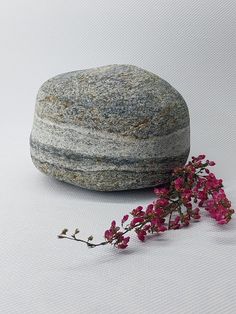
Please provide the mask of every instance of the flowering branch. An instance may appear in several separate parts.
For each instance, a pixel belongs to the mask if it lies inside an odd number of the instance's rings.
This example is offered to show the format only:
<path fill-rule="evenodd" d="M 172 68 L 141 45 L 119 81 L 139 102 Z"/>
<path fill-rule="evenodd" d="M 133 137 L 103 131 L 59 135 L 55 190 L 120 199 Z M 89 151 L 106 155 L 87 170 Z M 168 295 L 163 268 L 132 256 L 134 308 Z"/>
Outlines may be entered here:
<path fill-rule="evenodd" d="M 200 155 L 197 157 L 193 157 L 185 166 L 175 168 L 172 174 L 172 179 L 168 187 L 155 188 L 154 193 L 159 197 L 145 208 L 139 206 L 131 211 L 129 216 L 127 213 L 121 220 L 121 227 L 117 225 L 115 220 L 112 221 L 109 229 L 105 231 L 104 235 L 105 241 L 96 244 L 92 242 L 94 236 L 89 236 L 87 240 L 78 238 L 79 229 L 76 229 L 72 235 L 68 236 L 68 229 L 64 229 L 58 236 L 58 238 L 64 238 L 84 243 L 89 247 L 92 248 L 102 245 L 110 244 L 119 249 L 125 249 L 128 245 L 130 237 L 125 235 L 130 231 L 134 230 L 140 240 L 144 241 L 148 233 L 154 233 L 158 234 L 167 230 L 174 229 L 179 229 L 188 225 L 193 220 L 199 220 L 201 217 L 200 212 L 200 208 L 204 208 L 218 224 L 228 224 L 234 211 L 231 207 L 231 203 L 227 198 L 223 188 L 222 180 L 216 178 L 214 174 L 208 168 L 215 165 L 214 161 L 205 160 L 205 155 Z M 131 215 L 130 223 L 128 222 Z"/>

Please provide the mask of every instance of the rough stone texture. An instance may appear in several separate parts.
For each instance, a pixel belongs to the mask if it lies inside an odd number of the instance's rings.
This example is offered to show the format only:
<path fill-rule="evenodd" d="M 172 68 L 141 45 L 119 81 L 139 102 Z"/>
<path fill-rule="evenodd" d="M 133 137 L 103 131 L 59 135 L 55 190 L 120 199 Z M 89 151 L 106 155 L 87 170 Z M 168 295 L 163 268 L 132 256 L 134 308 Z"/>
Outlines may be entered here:
<path fill-rule="evenodd" d="M 36 167 L 43 172 L 60 180 L 89 189 L 107 191 L 134 189 L 158 185 L 167 182 L 171 171 L 175 166 L 184 164 L 188 157 L 190 145 L 189 115 L 187 106 L 181 95 L 168 83 L 156 75 L 140 68 L 130 65 L 111 65 L 101 67 L 62 74 L 50 79 L 43 84 L 38 92 L 33 126 L 30 138 L 31 156 Z"/>

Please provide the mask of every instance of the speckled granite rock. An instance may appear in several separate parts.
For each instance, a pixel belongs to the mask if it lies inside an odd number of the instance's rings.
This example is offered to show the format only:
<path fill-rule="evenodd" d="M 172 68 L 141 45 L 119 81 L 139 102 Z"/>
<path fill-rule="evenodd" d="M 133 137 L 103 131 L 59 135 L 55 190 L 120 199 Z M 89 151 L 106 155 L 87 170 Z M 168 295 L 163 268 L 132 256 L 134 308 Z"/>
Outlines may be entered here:
<path fill-rule="evenodd" d="M 62 74 L 50 79 L 43 84 L 38 92 L 33 126 L 30 139 L 31 153 L 33 162 L 37 168 L 43 172 L 60 180 L 89 189 L 107 191 L 134 189 L 158 185 L 167 182 L 171 171 L 175 166 L 184 164 L 188 157 L 190 144 L 189 115 L 186 103 L 180 94 L 168 83 L 155 74 L 131 65 L 111 65 L 101 67 Z"/>

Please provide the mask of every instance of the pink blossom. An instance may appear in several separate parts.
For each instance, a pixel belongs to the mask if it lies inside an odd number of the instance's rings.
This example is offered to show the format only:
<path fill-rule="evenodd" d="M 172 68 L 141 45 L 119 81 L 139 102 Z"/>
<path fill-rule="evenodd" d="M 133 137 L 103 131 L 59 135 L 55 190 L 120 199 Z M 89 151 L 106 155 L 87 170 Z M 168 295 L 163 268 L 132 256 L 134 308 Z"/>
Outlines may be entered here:
<path fill-rule="evenodd" d="M 111 241 L 113 237 L 113 233 L 109 230 L 106 230 L 104 234 L 105 239 L 109 241 Z"/>
<path fill-rule="evenodd" d="M 138 207 L 132 210 L 131 215 L 134 216 L 142 216 L 146 213 L 143 211 L 143 207 L 142 206 L 138 206 Z"/>
<path fill-rule="evenodd" d="M 160 215 L 164 214 L 164 209 L 162 208 L 156 208 L 155 210 L 155 214 L 159 216 L 162 216 Z"/>
<path fill-rule="evenodd" d="M 153 204 L 149 204 L 147 207 L 146 211 L 146 215 L 149 215 L 153 213 L 154 205 Z"/>
<path fill-rule="evenodd" d="M 120 227 L 116 226 L 116 222 L 114 219 L 111 223 L 110 229 L 106 230 L 104 234 L 105 239 L 109 240 L 107 241 L 112 241 L 112 240 L 117 233 L 119 231 Z"/>
<path fill-rule="evenodd" d="M 195 219 L 200 219 L 201 217 L 200 213 L 200 209 L 199 208 L 195 208 L 192 213 L 192 217 Z"/>
<path fill-rule="evenodd" d="M 115 228 L 116 226 L 116 221 L 114 219 L 111 223 L 111 228 Z"/>
<path fill-rule="evenodd" d="M 169 200 L 165 199 L 166 198 L 163 198 L 156 200 L 155 205 L 158 207 L 167 207 L 165 206 L 169 205 Z"/>
<path fill-rule="evenodd" d="M 160 225 L 158 228 L 159 231 L 162 232 L 166 231 L 167 229 L 168 228 L 164 225 Z"/>
<path fill-rule="evenodd" d="M 132 227 L 139 223 L 140 223 L 144 222 L 144 218 L 140 217 L 137 217 L 133 218 L 133 219 L 130 224 Z"/>
<path fill-rule="evenodd" d="M 154 192 L 157 196 L 161 197 L 162 196 L 168 196 L 169 190 L 166 188 L 154 188 Z"/>
<path fill-rule="evenodd" d="M 118 243 L 117 248 L 121 249 L 125 249 L 128 245 L 128 243 L 130 239 L 129 235 L 128 237 L 123 237 L 121 242 Z"/>
<path fill-rule="evenodd" d="M 127 213 L 126 215 L 124 215 L 121 221 L 122 226 L 123 225 L 125 221 L 126 222 L 128 220 L 129 216 Z"/>
<path fill-rule="evenodd" d="M 175 189 L 178 191 L 180 191 L 183 186 L 184 182 L 184 179 L 182 177 L 178 177 L 178 178 L 174 180 Z"/>
<path fill-rule="evenodd" d="M 179 229 L 181 227 L 180 223 L 179 223 L 181 219 L 180 220 L 180 216 L 176 216 L 175 220 L 173 221 L 171 221 L 170 225 L 170 229 Z"/>
<path fill-rule="evenodd" d="M 136 231 L 136 232 L 139 239 L 139 240 L 144 241 L 145 240 L 146 232 L 145 230 L 141 229 L 139 230 Z"/>
<path fill-rule="evenodd" d="M 209 163 L 209 166 L 214 166 L 215 164 L 215 162 L 213 161 L 209 161 L 208 165 Z"/>

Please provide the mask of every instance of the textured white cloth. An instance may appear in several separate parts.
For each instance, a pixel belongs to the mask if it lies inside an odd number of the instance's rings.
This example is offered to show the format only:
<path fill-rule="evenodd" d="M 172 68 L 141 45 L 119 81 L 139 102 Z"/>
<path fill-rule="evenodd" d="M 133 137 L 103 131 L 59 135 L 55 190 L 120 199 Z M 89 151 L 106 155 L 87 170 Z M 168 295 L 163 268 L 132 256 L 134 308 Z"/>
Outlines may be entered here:
<path fill-rule="evenodd" d="M 213 313 L 236 313 L 236 217 L 227 226 L 219 226 L 205 214 L 202 221 L 182 230 L 170 231 L 141 243 L 133 235 L 128 249 L 119 251 L 109 246 L 89 249 L 82 244 L 67 240 L 60 240 L 55 236 L 66 226 L 72 231 L 79 226 L 83 238 L 93 234 L 96 241 L 103 240 L 103 233 L 113 219 L 120 220 L 124 214 L 138 205 L 149 204 L 155 197 L 152 190 L 106 193 L 92 192 L 61 183 L 43 175 L 34 168 L 29 155 L 29 136 L 33 118 L 35 95 L 41 83 L 49 77 L 62 72 L 113 63 L 130 63 L 146 68 L 160 75 L 180 91 L 188 104 L 191 118 L 191 155 L 206 153 L 208 158 L 217 162 L 216 175 L 224 179 L 225 189 L 236 208 L 236 181 L 235 177 L 236 125 L 234 54 L 235 32 L 234 18 L 236 6 L 234 1 L 191 1 L 187 0 L 173 1 L 126 1 L 122 0 L 92 1 L 13 1 L 7 0 L 0 3 L 0 13 L 3 24 L 0 30 L 2 41 L 0 64 L 1 96 L 0 134 L 1 138 L 0 171 L 1 175 L 0 192 L 0 314 L 15 314 L 144 313 Z"/>

